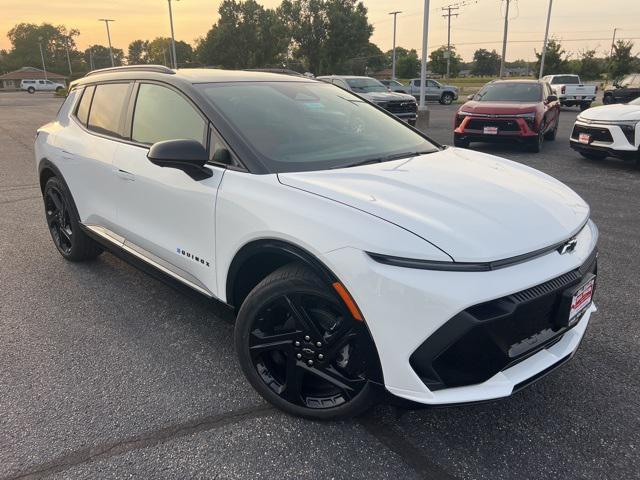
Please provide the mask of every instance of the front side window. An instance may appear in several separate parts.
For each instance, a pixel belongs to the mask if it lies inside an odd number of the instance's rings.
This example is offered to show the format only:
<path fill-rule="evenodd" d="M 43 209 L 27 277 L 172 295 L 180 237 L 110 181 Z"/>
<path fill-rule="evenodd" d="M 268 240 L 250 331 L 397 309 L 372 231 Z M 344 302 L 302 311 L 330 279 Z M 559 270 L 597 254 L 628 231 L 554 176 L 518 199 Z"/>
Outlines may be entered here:
<path fill-rule="evenodd" d="M 91 105 L 87 127 L 91 130 L 106 135 L 122 138 L 120 124 L 125 109 L 129 87 L 129 83 L 115 83 L 111 84 L 101 84 L 96 87 Z"/>
<path fill-rule="evenodd" d="M 387 92 L 387 88 L 377 80 L 370 78 L 351 78 L 346 80 L 350 88 L 354 92 L 361 93 Z"/>
<path fill-rule="evenodd" d="M 227 124 L 271 172 L 307 171 L 346 167 L 365 162 L 376 162 L 388 160 L 395 156 L 410 153 L 425 153 L 437 151 L 437 147 L 402 123 L 379 110 L 356 95 L 321 82 L 287 82 L 249 82 L 200 84 L 198 86 Z"/>
<path fill-rule="evenodd" d="M 502 82 L 500 83 L 491 83 L 484 86 L 480 92 L 476 95 L 475 100 L 480 102 L 487 101 L 522 102 L 541 102 L 542 92 L 541 84 L 530 82 Z"/>
<path fill-rule="evenodd" d="M 439 88 L 440 86 L 441 85 L 432 80 L 428 80 L 427 82 L 427 86 L 433 88 Z"/>
<path fill-rule="evenodd" d="M 76 112 L 76 116 L 81 123 L 86 126 L 91 102 L 95 88 L 95 86 L 90 86 L 85 88 L 83 94 Z"/>
<path fill-rule="evenodd" d="M 206 123 L 196 110 L 186 99 L 176 92 L 168 88 L 154 84 L 142 84 L 139 89 L 132 125 L 132 140 L 144 144 L 151 144 L 165 140 L 188 139 L 196 140 L 205 145 Z"/>
<path fill-rule="evenodd" d="M 349 90 L 349 85 L 344 81 L 340 79 L 334 79 L 333 78 L 332 83 L 342 88 Z"/>

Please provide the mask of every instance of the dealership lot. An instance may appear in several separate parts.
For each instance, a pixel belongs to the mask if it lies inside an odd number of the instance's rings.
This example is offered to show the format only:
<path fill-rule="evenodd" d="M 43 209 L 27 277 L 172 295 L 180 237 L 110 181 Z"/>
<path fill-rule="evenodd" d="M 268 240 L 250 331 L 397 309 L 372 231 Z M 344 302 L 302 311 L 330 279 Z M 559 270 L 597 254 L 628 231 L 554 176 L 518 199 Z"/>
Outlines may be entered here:
<path fill-rule="evenodd" d="M 287 416 L 267 406 L 243 378 L 232 348 L 233 316 L 223 307 L 173 289 L 105 253 L 95 262 L 74 265 L 64 261 L 55 250 L 45 225 L 32 152 L 34 129 L 54 116 L 61 101 L 49 95 L 0 94 L 0 198 L 1 210 L 0 333 L 0 478 L 119 478 L 130 475 L 146 478 L 461 478 L 636 478 L 640 469 L 640 366 L 637 286 L 640 280 L 640 261 L 635 253 L 640 235 L 640 168 L 617 160 L 587 161 L 568 148 L 568 136 L 578 109 L 564 109 L 557 141 L 545 143 L 542 154 L 527 153 L 518 147 L 482 145 L 480 149 L 535 167 L 566 182 L 589 202 L 601 231 L 598 303 L 600 308 L 577 355 L 568 365 L 515 396 L 502 402 L 444 409 L 405 410 L 384 404 L 355 422 L 314 423 Z M 432 105 L 430 134 L 438 141 L 451 144 L 454 106 Z"/>

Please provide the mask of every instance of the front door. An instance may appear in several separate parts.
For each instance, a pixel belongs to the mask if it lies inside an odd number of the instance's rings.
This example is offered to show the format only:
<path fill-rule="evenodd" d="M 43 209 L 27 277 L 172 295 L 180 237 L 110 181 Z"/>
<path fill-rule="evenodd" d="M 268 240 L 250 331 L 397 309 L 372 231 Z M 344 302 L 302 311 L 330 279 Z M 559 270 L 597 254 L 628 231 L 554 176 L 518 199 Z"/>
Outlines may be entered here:
<path fill-rule="evenodd" d="M 195 139 L 206 145 L 208 122 L 188 99 L 176 90 L 163 85 L 152 83 L 139 84 L 131 128 L 131 140 L 137 144 L 121 144 L 114 155 L 114 173 L 117 185 L 117 221 L 120 235 L 125 239 L 124 248 L 143 258 L 162 270 L 201 292 L 212 296 L 216 295 L 215 254 L 215 208 L 217 192 L 225 170 L 212 166 L 213 176 L 204 180 L 195 180 L 181 170 L 157 166 L 147 159 L 148 147 L 155 142 L 176 139 Z"/>

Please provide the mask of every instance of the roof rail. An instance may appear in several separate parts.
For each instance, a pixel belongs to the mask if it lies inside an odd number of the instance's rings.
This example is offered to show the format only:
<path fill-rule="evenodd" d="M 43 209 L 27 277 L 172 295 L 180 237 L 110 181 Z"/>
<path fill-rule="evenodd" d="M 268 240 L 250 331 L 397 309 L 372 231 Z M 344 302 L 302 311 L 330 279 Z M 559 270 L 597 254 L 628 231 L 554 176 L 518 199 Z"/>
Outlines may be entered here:
<path fill-rule="evenodd" d="M 175 71 L 165 66 L 161 65 L 128 65 L 126 66 L 110 67 L 89 71 L 85 76 L 89 76 L 97 74 L 116 72 L 141 71 L 170 74 L 175 74 Z"/>

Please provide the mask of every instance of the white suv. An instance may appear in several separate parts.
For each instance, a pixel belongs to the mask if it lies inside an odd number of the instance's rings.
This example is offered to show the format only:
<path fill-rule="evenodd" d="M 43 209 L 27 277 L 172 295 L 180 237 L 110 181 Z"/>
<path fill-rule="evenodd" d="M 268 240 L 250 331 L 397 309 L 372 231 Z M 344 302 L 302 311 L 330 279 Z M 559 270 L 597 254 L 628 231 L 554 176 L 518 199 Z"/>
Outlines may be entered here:
<path fill-rule="evenodd" d="M 53 91 L 57 92 L 61 91 L 65 89 L 65 85 L 47 80 L 22 80 L 20 85 L 20 89 L 27 92 L 32 94 L 38 91 Z"/>
<path fill-rule="evenodd" d="M 47 224 L 60 255 L 71 261 L 94 259 L 105 249 L 162 273 L 168 281 L 177 281 L 236 308 L 235 346 L 244 374 L 262 396 L 287 412 L 311 418 L 336 418 L 362 413 L 383 391 L 422 404 L 453 404 L 506 397 L 569 359 L 577 349 L 593 312 L 598 232 L 586 203 L 564 184 L 525 166 L 482 153 L 440 146 L 384 110 L 334 85 L 303 78 L 264 73 L 189 69 L 174 71 L 158 65 L 99 70 L 75 82 L 56 120 L 38 129 L 35 152 Z"/>

